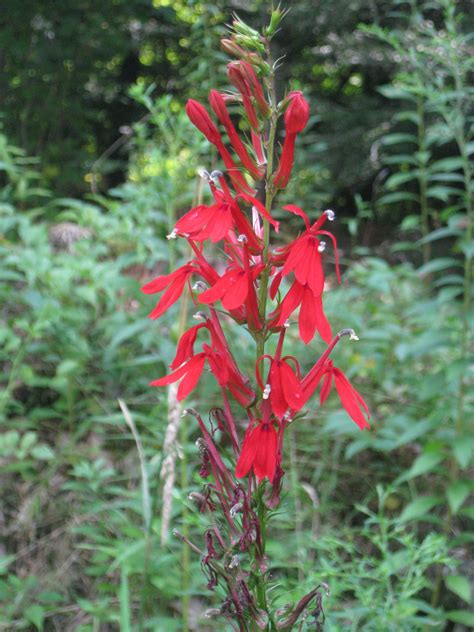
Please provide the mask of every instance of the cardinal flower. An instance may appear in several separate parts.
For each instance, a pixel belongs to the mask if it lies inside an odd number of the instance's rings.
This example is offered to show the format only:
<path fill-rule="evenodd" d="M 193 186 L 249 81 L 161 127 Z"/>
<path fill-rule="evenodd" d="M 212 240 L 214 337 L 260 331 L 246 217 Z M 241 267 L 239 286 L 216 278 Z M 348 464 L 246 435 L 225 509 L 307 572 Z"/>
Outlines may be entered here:
<path fill-rule="evenodd" d="M 336 275 L 339 282 L 340 280 L 339 265 L 336 239 L 330 232 L 320 229 L 328 218 L 331 222 L 334 218 L 334 212 L 327 209 L 311 227 L 306 212 L 294 205 L 287 205 L 285 209 L 303 218 L 306 226 L 305 232 L 288 246 L 278 249 L 272 257 L 272 262 L 276 265 L 283 265 L 280 276 L 285 276 L 293 272 L 297 281 L 304 285 L 308 285 L 316 296 L 322 295 L 324 284 L 324 274 L 321 257 L 321 253 L 325 250 L 325 242 L 319 240 L 318 236 L 326 236 L 330 238 L 334 247 L 336 266 Z"/>
<path fill-rule="evenodd" d="M 296 359 L 292 356 L 287 356 L 281 357 L 281 353 L 286 330 L 286 328 L 282 328 L 274 357 L 267 355 L 263 355 L 257 360 L 256 371 L 256 376 L 257 382 L 263 392 L 263 399 L 270 399 L 271 411 L 276 417 L 281 419 L 288 410 L 298 411 L 304 404 L 304 396 L 300 382 L 301 377 L 299 365 Z M 260 362 L 265 359 L 270 360 L 271 364 L 265 386 L 260 371 Z"/>
<path fill-rule="evenodd" d="M 332 360 L 326 360 L 322 373 L 324 377 L 320 392 L 320 404 L 322 405 L 326 400 L 331 390 L 332 384 L 334 383 L 341 402 L 348 414 L 361 430 L 370 427 L 367 420 L 370 416 L 369 410 L 367 405 L 362 397 L 352 385 L 342 371 L 334 366 Z"/>
<path fill-rule="evenodd" d="M 275 476 L 277 465 L 277 454 L 278 442 L 277 433 L 272 422 L 257 421 L 257 425 L 253 428 L 253 421 L 250 425 L 245 435 L 240 456 L 236 468 L 236 476 L 239 478 L 245 477 L 253 467 L 253 471 L 259 482 L 267 477 L 271 483 Z"/>
<path fill-rule="evenodd" d="M 205 304 L 210 304 L 215 302 L 221 300 L 225 309 L 232 310 L 242 306 L 247 299 L 249 292 L 249 282 L 248 275 L 251 276 L 252 283 L 258 276 L 265 266 L 261 263 L 248 271 L 236 265 L 230 265 L 223 276 L 209 289 L 200 294 L 198 301 Z"/>
<path fill-rule="evenodd" d="M 150 318 L 155 319 L 159 318 L 164 312 L 180 298 L 185 285 L 193 274 L 198 274 L 211 284 L 218 278 L 217 273 L 205 263 L 193 260 L 167 275 L 163 275 L 144 285 L 141 289 L 145 294 L 152 294 L 160 292 L 167 288 L 167 289 L 149 316 Z"/>
<path fill-rule="evenodd" d="M 323 310 L 322 299 L 322 295 L 315 295 L 311 288 L 306 284 L 301 284 L 296 279 L 290 289 L 275 311 L 270 316 L 270 326 L 277 327 L 283 326 L 285 322 L 299 305 L 300 306 L 299 317 L 298 315 L 299 332 L 302 340 L 307 344 L 312 340 L 316 331 L 317 330 L 322 339 L 329 344 L 331 337 L 331 328 Z M 275 291 L 275 287 L 271 288 Z"/>
<path fill-rule="evenodd" d="M 210 176 L 214 176 L 222 186 L 222 190 L 217 189 L 213 178 L 209 177 L 209 181 L 214 198 L 214 204 L 209 206 L 200 205 L 192 209 L 177 221 L 171 236 L 182 235 L 193 241 L 201 242 L 209 239 L 214 243 L 227 238 L 230 230 L 235 230 L 240 234 L 244 234 L 248 241 L 249 247 L 254 251 L 258 251 L 262 248 L 260 240 L 255 234 L 248 220 L 233 197 L 221 172 L 216 171 Z M 254 199 L 246 194 L 244 199 Z"/>
<path fill-rule="evenodd" d="M 209 345 L 204 344 L 200 353 L 194 355 L 178 368 L 169 374 L 151 382 L 151 386 L 164 386 L 169 385 L 181 379 L 177 394 L 178 401 L 185 399 L 194 389 L 198 383 L 207 360 L 210 368 L 221 388 L 229 388 L 230 391 L 242 406 L 248 406 L 253 398 L 253 392 L 243 381 L 241 376 L 232 365 L 227 355 L 213 349 Z"/>

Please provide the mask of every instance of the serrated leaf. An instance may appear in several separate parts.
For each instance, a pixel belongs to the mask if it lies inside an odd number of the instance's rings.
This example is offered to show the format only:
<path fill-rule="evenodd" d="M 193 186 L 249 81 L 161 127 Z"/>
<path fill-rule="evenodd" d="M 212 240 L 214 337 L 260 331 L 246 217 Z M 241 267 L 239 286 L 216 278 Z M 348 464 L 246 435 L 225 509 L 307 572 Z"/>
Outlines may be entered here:
<path fill-rule="evenodd" d="M 416 498 L 405 507 L 399 518 L 400 522 L 407 522 L 421 518 L 431 511 L 436 505 L 440 504 L 441 500 L 439 496 L 423 496 Z"/>
<path fill-rule="evenodd" d="M 470 438 L 464 437 L 459 437 L 454 440 L 453 446 L 453 453 L 456 460 L 461 468 L 464 469 L 469 465 L 472 456 L 473 448 Z"/>
<path fill-rule="evenodd" d="M 460 575 L 450 576 L 446 577 L 444 581 L 448 589 L 466 602 L 471 604 L 471 588 L 469 580 L 465 577 Z"/>
<path fill-rule="evenodd" d="M 456 514 L 468 496 L 470 492 L 470 484 L 465 481 L 456 481 L 449 485 L 446 491 L 446 494 L 450 508 L 453 514 Z"/>
<path fill-rule="evenodd" d="M 444 459 L 444 455 L 438 452 L 429 452 L 420 455 L 415 461 L 408 471 L 397 478 L 396 482 L 399 483 L 404 482 L 431 471 Z"/>

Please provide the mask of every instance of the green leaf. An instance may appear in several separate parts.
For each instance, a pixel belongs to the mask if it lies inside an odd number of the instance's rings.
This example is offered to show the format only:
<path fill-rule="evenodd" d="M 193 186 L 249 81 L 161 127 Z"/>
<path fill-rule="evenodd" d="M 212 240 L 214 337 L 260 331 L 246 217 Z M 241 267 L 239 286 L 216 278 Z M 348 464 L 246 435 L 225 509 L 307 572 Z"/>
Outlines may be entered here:
<path fill-rule="evenodd" d="M 382 140 L 382 144 L 388 146 L 397 144 L 402 143 L 410 142 L 411 143 L 417 144 L 418 142 L 417 136 L 415 134 L 405 133 L 391 133 L 383 136 Z"/>
<path fill-rule="evenodd" d="M 430 171 L 436 172 L 437 171 L 443 172 L 457 170 L 462 169 L 463 165 L 463 159 L 460 157 L 447 157 L 433 162 L 430 166 Z"/>
<path fill-rule="evenodd" d="M 433 231 L 428 235 L 417 241 L 418 245 L 419 245 L 440 239 L 444 239 L 446 237 L 455 237 L 461 235 L 462 231 L 460 229 L 449 227 L 445 227 L 443 228 L 437 229 Z"/>
<path fill-rule="evenodd" d="M 459 261 L 451 257 L 441 257 L 432 260 L 422 266 L 417 270 L 420 275 L 430 274 L 429 273 L 440 271 L 452 267 L 457 267 L 461 264 Z"/>
<path fill-rule="evenodd" d="M 24 613 L 24 617 L 31 623 L 37 628 L 35 629 L 42 631 L 44 626 L 45 610 L 41 605 L 37 604 L 33 604 L 25 609 Z"/>
<path fill-rule="evenodd" d="M 465 625 L 471 628 L 474 628 L 474 613 L 467 610 L 453 610 L 445 613 L 448 620 Z"/>
<path fill-rule="evenodd" d="M 128 577 L 126 569 L 122 567 L 119 597 L 120 607 L 120 628 L 121 632 L 132 632 L 130 603 L 129 594 Z"/>
<path fill-rule="evenodd" d="M 442 453 L 436 452 L 429 452 L 420 455 L 415 461 L 408 471 L 397 478 L 396 483 L 404 482 L 431 471 L 443 460 L 444 456 Z"/>
<path fill-rule="evenodd" d="M 388 204 L 402 202 L 418 202 L 420 197 L 416 194 L 403 191 L 396 191 L 398 192 L 389 193 L 381 196 L 378 200 L 378 204 Z"/>
<path fill-rule="evenodd" d="M 472 455 L 473 447 L 470 438 L 466 437 L 459 437 L 454 440 L 453 446 L 453 453 L 456 460 L 461 468 L 464 469 L 469 465 Z"/>
<path fill-rule="evenodd" d="M 446 494 L 451 511 L 456 514 L 468 496 L 470 492 L 470 484 L 466 481 L 454 481 L 447 489 Z"/>
<path fill-rule="evenodd" d="M 402 172 L 396 173 L 389 177 L 385 184 L 386 184 L 387 189 L 392 190 L 397 188 L 401 185 L 411 182 L 417 179 L 418 175 L 418 170 L 414 170 L 406 173 Z"/>
<path fill-rule="evenodd" d="M 441 500 L 440 496 L 422 496 L 416 498 L 405 507 L 399 518 L 400 522 L 407 522 L 420 519 L 433 509 L 436 505 L 440 504 Z"/>
<path fill-rule="evenodd" d="M 466 602 L 471 604 L 471 588 L 469 580 L 465 577 L 460 575 L 454 576 L 449 576 L 444 579 L 445 583 L 447 587 L 450 591 L 454 593 Z"/>

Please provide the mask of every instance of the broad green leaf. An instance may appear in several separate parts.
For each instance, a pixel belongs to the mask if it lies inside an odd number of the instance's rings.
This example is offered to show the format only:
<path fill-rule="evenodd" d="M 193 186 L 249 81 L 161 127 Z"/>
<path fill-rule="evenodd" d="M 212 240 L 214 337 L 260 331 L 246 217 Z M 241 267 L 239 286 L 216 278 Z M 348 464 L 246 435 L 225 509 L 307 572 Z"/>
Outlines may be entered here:
<path fill-rule="evenodd" d="M 394 174 L 387 179 L 386 184 L 387 189 L 391 190 L 395 189 L 401 185 L 402 185 L 417 179 L 419 174 L 417 170 L 414 170 L 406 173 L 402 172 Z"/>
<path fill-rule="evenodd" d="M 432 260 L 427 263 L 419 268 L 418 271 L 419 274 L 423 275 L 442 270 L 452 267 L 458 267 L 460 264 L 459 260 L 457 260 L 451 257 L 441 257 Z"/>
<path fill-rule="evenodd" d="M 459 575 L 454 576 L 449 576 L 444 579 L 445 583 L 449 590 L 453 592 L 467 603 L 471 603 L 471 586 L 469 581 L 466 577 Z"/>
<path fill-rule="evenodd" d="M 37 630 L 42 631 L 44 627 L 45 610 L 41 605 L 37 604 L 32 605 L 27 607 L 24 612 L 24 615 L 27 620 L 34 625 Z"/>
<path fill-rule="evenodd" d="M 417 242 L 419 245 L 440 239 L 443 239 L 447 237 L 453 237 L 458 236 L 462 233 L 461 229 L 456 228 L 452 227 L 447 227 L 443 228 L 437 229 L 433 231 L 427 236 L 422 238 Z"/>
<path fill-rule="evenodd" d="M 411 193 L 404 191 L 398 191 L 382 195 L 378 200 L 378 204 L 388 204 L 402 202 L 419 202 L 419 197 L 417 194 Z"/>
<path fill-rule="evenodd" d="M 414 520 L 419 520 L 432 510 L 436 505 L 440 504 L 441 500 L 440 496 L 421 496 L 416 498 L 405 507 L 399 518 L 400 522 L 408 522 Z"/>
<path fill-rule="evenodd" d="M 382 144 L 388 146 L 397 144 L 410 142 L 411 143 L 417 144 L 418 142 L 417 136 L 415 134 L 405 133 L 391 133 L 383 136 L 382 140 Z"/>
<path fill-rule="evenodd" d="M 442 453 L 436 452 L 429 452 L 420 455 L 415 461 L 408 471 L 397 478 L 396 483 L 404 482 L 431 471 L 443 460 L 444 456 Z"/>
<path fill-rule="evenodd" d="M 456 460 L 461 468 L 464 469 L 469 465 L 472 456 L 473 448 L 471 437 L 457 437 L 453 443 L 453 453 Z"/>
<path fill-rule="evenodd" d="M 446 494 L 451 511 L 456 514 L 466 499 L 469 495 L 471 487 L 467 481 L 454 481 L 447 489 Z"/>
<path fill-rule="evenodd" d="M 455 170 L 462 169 L 463 165 L 463 159 L 460 157 L 447 157 L 434 162 L 430 165 L 429 169 L 434 172 L 438 171 L 443 172 Z"/>
<path fill-rule="evenodd" d="M 474 613 L 470 611 L 466 610 L 453 610 L 445 613 L 448 620 L 465 625 L 472 629 L 474 626 Z"/>

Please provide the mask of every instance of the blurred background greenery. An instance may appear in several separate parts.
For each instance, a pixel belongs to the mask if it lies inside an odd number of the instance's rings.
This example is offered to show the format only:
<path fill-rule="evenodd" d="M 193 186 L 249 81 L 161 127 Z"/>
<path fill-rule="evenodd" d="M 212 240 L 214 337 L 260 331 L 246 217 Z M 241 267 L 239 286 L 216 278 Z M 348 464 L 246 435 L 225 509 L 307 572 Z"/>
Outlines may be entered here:
<path fill-rule="evenodd" d="M 222 630 L 223 622 L 205 619 L 204 610 L 221 604 L 222 594 L 206 592 L 198 558 L 170 535 L 174 526 L 198 541 L 210 517 L 200 514 L 188 496 L 201 488 L 194 422 L 184 419 L 176 437 L 165 435 L 174 409 L 165 392 L 149 389 L 148 382 L 166 371 L 179 333 L 178 308 L 155 324 L 146 319 L 152 303 L 138 291 L 141 283 L 177 264 L 187 254 L 165 239 L 178 214 L 188 209 L 199 192 L 195 169 L 220 164 L 182 113 L 188 97 L 206 101 L 208 89 L 226 86 L 224 57 L 218 43 L 234 11 L 257 29 L 267 22 L 269 3 L 257 1 L 112 0 L 102 3 L 4 0 L 2 4 L 0 138 L 0 341 L 0 481 L 0 629 L 45 631 Z M 323 581 L 328 584 L 325 630 L 410 631 L 473 629 L 474 617 L 470 608 L 474 571 L 472 558 L 472 423 L 474 412 L 472 338 L 474 4 L 469 0 L 302 0 L 294 3 L 275 42 L 275 57 L 283 57 L 277 90 L 302 89 L 313 106 L 309 129 L 299 140 L 297 174 L 284 197 L 316 215 L 328 205 L 335 209 L 344 270 L 342 285 L 327 294 L 328 315 L 335 328 L 354 327 L 362 340 L 339 347 L 335 358 L 370 404 L 374 422 L 372 431 L 360 434 L 332 398 L 321 412 L 314 402 L 305 419 L 293 425 L 283 462 L 287 471 L 282 505 L 274 519 L 271 549 L 275 604 L 291 603 Z M 317 340 L 305 349 L 294 336 L 293 353 L 310 364 L 323 347 Z M 204 384 L 194 405 L 204 413 L 216 396 L 211 384 Z M 235 352 L 250 367 L 245 344 L 235 343 Z M 296 233 L 298 224 L 286 221 L 282 240 Z M 163 477 L 169 481 L 163 504 Z"/>

